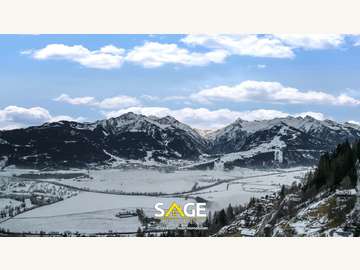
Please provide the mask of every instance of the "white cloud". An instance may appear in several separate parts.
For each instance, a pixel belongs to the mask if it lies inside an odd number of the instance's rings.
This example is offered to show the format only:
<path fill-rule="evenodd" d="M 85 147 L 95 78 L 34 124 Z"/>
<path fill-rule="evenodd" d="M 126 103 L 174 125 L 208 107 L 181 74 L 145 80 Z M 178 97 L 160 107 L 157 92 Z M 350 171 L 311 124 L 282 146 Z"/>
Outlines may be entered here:
<path fill-rule="evenodd" d="M 63 120 L 72 121 L 82 121 L 85 119 L 81 117 L 79 118 L 73 118 L 69 116 L 64 115 L 56 116 L 52 116 L 49 111 L 44 108 L 40 107 L 35 107 L 27 108 L 15 106 L 10 106 L 0 109 L 0 129 L 10 129 L 42 124 L 46 122 L 51 122 Z"/>
<path fill-rule="evenodd" d="M 133 63 L 139 64 L 146 68 L 154 68 L 162 66 L 166 64 L 175 64 L 187 66 L 203 66 L 213 63 L 223 63 L 228 56 L 233 55 L 237 55 L 259 57 L 282 58 L 291 58 L 295 57 L 294 49 L 314 50 L 319 49 L 336 48 L 345 43 L 345 35 L 320 34 L 306 35 L 258 35 L 252 34 L 244 35 L 188 35 L 181 40 L 184 44 L 201 46 L 211 50 L 204 52 L 196 52 L 190 51 L 186 48 L 182 48 L 174 43 L 170 44 L 155 42 L 146 42 L 141 46 L 137 46 L 131 49 L 126 53 L 124 49 L 111 45 L 104 46 L 97 50 L 91 50 L 81 45 L 49 44 L 44 48 L 36 50 L 24 50 L 19 53 L 26 55 L 30 55 L 36 60 L 61 59 L 75 62 L 86 67 L 100 69 L 110 69 L 119 68 L 125 61 Z M 360 43 L 356 41 L 355 46 Z"/>
<path fill-rule="evenodd" d="M 86 67 L 100 69 L 108 69 L 119 68 L 122 64 L 124 60 L 124 56 L 125 50 L 121 48 L 116 47 L 112 45 L 108 45 L 103 47 L 98 50 L 92 51 L 80 45 L 69 46 L 62 44 L 50 44 L 45 47 L 41 49 L 32 51 L 33 52 L 25 51 L 21 52 L 26 54 L 30 53 L 34 59 L 40 60 L 55 59 L 62 59 L 71 61 L 76 62 Z"/>
<path fill-rule="evenodd" d="M 267 110 L 263 109 L 250 111 L 234 111 L 227 109 L 211 110 L 204 108 L 199 108 L 195 109 L 190 107 L 174 110 L 164 107 L 129 107 L 131 108 L 122 109 L 117 111 L 105 112 L 104 113 L 107 118 L 116 117 L 128 112 L 132 112 L 148 116 L 152 115 L 162 117 L 169 115 L 174 117 L 178 120 L 196 128 L 213 129 L 220 128 L 231 123 L 239 118 L 249 121 L 260 120 L 267 120 L 279 117 L 286 117 L 291 114 L 275 110 Z M 299 116 L 304 117 L 309 115 L 322 121 L 325 117 L 322 113 L 307 112 L 304 113 L 292 115 L 296 117 Z"/>
<path fill-rule="evenodd" d="M 69 95 L 65 94 L 61 94 L 61 95 L 53 100 L 57 101 L 67 103 L 74 105 L 91 105 L 95 103 L 96 103 L 96 99 L 93 97 L 88 96 L 72 98 Z"/>
<path fill-rule="evenodd" d="M 124 107 L 135 106 L 140 105 L 140 101 L 137 99 L 133 97 L 127 96 L 121 95 L 123 96 L 118 96 L 110 98 L 107 98 L 99 102 L 97 105 L 100 108 L 107 109 L 111 109 Z"/>
<path fill-rule="evenodd" d="M 52 116 L 47 122 L 51 122 L 66 121 L 68 121 L 83 122 L 87 119 L 84 117 L 77 117 L 75 118 L 70 116 L 64 115 L 60 115 L 56 116 Z"/>
<path fill-rule="evenodd" d="M 205 89 L 191 95 L 190 98 L 199 102 L 210 102 L 214 100 L 226 100 L 238 102 L 249 101 L 271 102 L 278 103 L 290 103 L 294 104 L 301 103 L 344 105 L 360 105 L 360 100 L 351 97 L 345 94 L 343 94 L 336 96 L 329 94 L 323 91 L 302 91 L 295 88 L 283 86 L 281 83 L 277 82 L 251 81 L 246 81 L 234 86 L 226 86 L 226 85 Z"/>
<path fill-rule="evenodd" d="M 298 35 L 294 34 L 288 35 L 256 35 L 252 34 L 250 35 L 189 35 L 182 39 L 183 42 L 189 45 L 198 45 L 219 50 L 226 50 L 229 54 L 236 55 L 241 55 L 259 57 L 282 58 L 291 58 L 295 57 L 294 49 L 299 49 L 312 50 L 319 49 L 336 48 L 342 45 L 345 41 L 343 35 L 320 34 L 308 35 Z"/>
<path fill-rule="evenodd" d="M 80 97 L 70 97 L 69 95 L 65 94 L 61 94 L 61 95 L 53 100 L 57 101 L 62 102 L 74 105 L 83 105 L 96 107 L 104 109 L 114 109 L 140 105 L 141 103 L 137 98 L 124 95 L 115 96 L 115 97 L 108 98 L 98 101 L 96 98 L 88 96 Z"/>
<path fill-rule="evenodd" d="M 210 63 L 222 63 L 228 55 L 224 50 L 216 50 L 208 52 L 201 53 L 193 52 L 189 52 L 187 49 L 181 48 L 176 44 L 165 44 L 154 42 L 146 42 L 143 46 L 139 46 L 135 47 L 128 53 L 126 57 L 126 61 L 135 63 L 140 64 L 146 68 L 152 68 L 159 67 L 165 64 L 179 64 L 187 66 L 202 66 L 206 65 Z"/>
<path fill-rule="evenodd" d="M 51 117 L 50 113 L 45 109 L 41 107 L 23 108 L 24 107 L 12 106 L 8 106 L 0 111 L 0 120 L 1 122 L 5 121 L 14 122 L 21 122 L 23 121 L 31 123 L 44 122 L 48 121 Z"/>
<path fill-rule="evenodd" d="M 290 47 L 284 44 L 278 39 L 274 38 L 270 36 L 264 36 L 260 37 L 257 35 L 189 35 L 182 39 L 182 43 L 183 42 L 190 45 L 200 45 L 209 48 L 228 51 L 230 54 L 260 57 L 283 58 L 293 58 L 295 55 Z"/>
<path fill-rule="evenodd" d="M 76 62 L 86 67 L 101 69 L 109 69 L 118 68 L 126 61 L 139 64 L 147 68 L 152 68 L 159 67 L 165 64 L 176 64 L 188 66 L 203 66 L 212 63 L 222 63 L 229 54 L 223 50 L 214 50 L 202 53 L 195 52 L 191 52 L 184 48 L 180 48 L 177 44 L 164 44 L 156 42 L 147 42 L 141 46 L 137 46 L 132 49 L 125 55 L 125 50 L 112 45 L 108 45 L 96 50 L 92 51 L 81 45 L 70 46 L 62 44 L 50 44 L 43 48 L 38 50 L 26 50 L 21 52 L 21 54 L 30 54 L 33 58 L 38 60 L 57 59 L 61 59 Z"/>
<path fill-rule="evenodd" d="M 320 49 L 335 48 L 341 46 L 345 41 L 344 35 L 332 34 L 312 34 L 308 35 L 292 34 L 283 34 L 281 35 L 275 35 L 272 37 L 277 38 L 287 45 L 293 48 L 300 48 L 309 50 Z"/>

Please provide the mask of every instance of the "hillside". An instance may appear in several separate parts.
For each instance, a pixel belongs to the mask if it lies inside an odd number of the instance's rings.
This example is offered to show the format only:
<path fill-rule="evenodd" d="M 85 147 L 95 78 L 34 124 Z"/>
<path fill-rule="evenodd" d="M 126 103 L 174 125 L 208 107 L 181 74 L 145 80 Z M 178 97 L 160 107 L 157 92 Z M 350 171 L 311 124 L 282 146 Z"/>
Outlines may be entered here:
<path fill-rule="evenodd" d="M 349 123 L 343 124 L 328 120 L 320 121 L 310 117 L 296 117 L 276 118 L 272 120 L 256 121 L 249 122 L 239 119 L 233 123 L 219 130 L 202 132 L 178 121 L 174 118 L 169 116 L 162 118 L 131 113 L 127 113 L 118 117 L 89 123 L 81 123 L 64 121 L 49 123 L 38 126 L 21 129 L 0 131 L 0 158 L 3 166 L 15 165 L 21 167 L 45 168 L 50 167 L 82 167 L 113 164 L 120 161 L 124 163 L 134 161 L 146 164 L 155 164 L 159 166 L 172 164 L 183 165 L 190 165 L 194 167 L 211 168 L 230 169 L 236 166 L 273 167 L 281 166 L 286 167 L 305 165 L 313 165 L 317 163 L 322 153 L 329 151 L 346 140 L 353 141 L 360 138 L 360 127 Z"/>
<path fill-rule="evenodd" d="M 283 186 L 280 192 L 260 199 L 253 199 L 246 205 L 235 208 L 238 212 L 230 218 L 227 214 L 220 229 L 216 232 L 216 236 L 360 236 L 360 172 L 359 153 L 360 142 L 351 145 L 347 142 L 338 146 L 334 152 L 323 155 L 317 168 L 306 176 L 301 184 L 294 184 L 287 187 Z M 216 218 L 210 222 L 217 224 L 219 214 L 215 213 Z M 230 213 L 228 209 L 223 213 Z"/>

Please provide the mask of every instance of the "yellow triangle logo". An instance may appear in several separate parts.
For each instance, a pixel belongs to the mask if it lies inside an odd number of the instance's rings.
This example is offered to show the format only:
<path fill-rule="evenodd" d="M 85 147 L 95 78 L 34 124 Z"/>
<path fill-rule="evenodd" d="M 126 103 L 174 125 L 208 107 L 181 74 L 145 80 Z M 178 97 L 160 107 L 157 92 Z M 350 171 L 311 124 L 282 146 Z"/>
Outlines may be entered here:
<path fill-rule="evenodd" d="M 184 218 L 185 216 L 185 215 L 183 211 L 179 205 L 174 202 L 173 202 L 167 211 L 166 210 L 165 217 L 168 218 L 174 218 L 179 216 L 177 215 L 179 215 Z"/>

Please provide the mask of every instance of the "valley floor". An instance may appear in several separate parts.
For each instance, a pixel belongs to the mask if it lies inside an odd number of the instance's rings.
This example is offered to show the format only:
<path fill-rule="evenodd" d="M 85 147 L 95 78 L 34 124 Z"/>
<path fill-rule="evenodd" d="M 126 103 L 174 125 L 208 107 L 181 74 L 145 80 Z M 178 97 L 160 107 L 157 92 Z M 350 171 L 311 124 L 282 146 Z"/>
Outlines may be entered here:
<path fill-rule="evenodd" d="M 116 217 L 117 213 L 126 211 L 133 212 L 137 209 L 143 209 L 146 216 L 150 217 L 154 216 L 154 204 L 161 202 L 168 206 L 173 202 L 182 204 L 200 199 L 207 201 L 208 211 L 215 211 L 225 207 L 230 203 L 234 205 L 245 204 L 253 197 L 259 198 L 263 196 L 272 194 L 280 189 L 281 185 L 290 185 L 293 181 L 298 182 L 309 169 L 305 167 L 287 169 L 259 170 L 242 168 L 229 171 L 217 170 L 183 170 L 171 172 L 162 172 L 154 169 L 128 170 L 114 169 L 92 170 L 57 171 L 45 172 L 14 169 L 9 168 L 0 173 L 0 210 L 3 214 L 0 218 L 0 227 L 3 231 L 14 232 L 48 233 L 55 232 L 83 233 L 87 234 L 115 232 L 124 233 L 135 233 L 142 225 L 137 216 L 122 218 Z M 154 225 L 154 229 L 169 228 L 174 228 L 180 225 L 174 221 L 166 224 L 162 223 Z"/>

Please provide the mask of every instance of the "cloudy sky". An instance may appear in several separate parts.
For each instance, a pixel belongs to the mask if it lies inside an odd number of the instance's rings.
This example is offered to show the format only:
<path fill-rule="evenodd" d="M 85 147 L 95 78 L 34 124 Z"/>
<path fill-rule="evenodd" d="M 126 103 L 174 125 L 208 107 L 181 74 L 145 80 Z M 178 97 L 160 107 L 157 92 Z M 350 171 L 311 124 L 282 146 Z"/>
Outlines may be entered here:
<path fill-rule="evenodd" d="M 63 120 L 90 121 L 117 116 L 128 111 L 159 116 L 171 115 L 179 120 L 198 128 L 212 129 L 222 127 L 240 117 L 246 120 L 259 120 L 277 117 L 310 115 L 319 119 L 327 118 L 339 121 L 360 121 L 360 37 L 340 35 L 143 35 L 0 35 L 0 83 L 1 87 L 0 110 L 0 129 L 8 129 L 41 124 L 45 122 Z"/>

